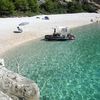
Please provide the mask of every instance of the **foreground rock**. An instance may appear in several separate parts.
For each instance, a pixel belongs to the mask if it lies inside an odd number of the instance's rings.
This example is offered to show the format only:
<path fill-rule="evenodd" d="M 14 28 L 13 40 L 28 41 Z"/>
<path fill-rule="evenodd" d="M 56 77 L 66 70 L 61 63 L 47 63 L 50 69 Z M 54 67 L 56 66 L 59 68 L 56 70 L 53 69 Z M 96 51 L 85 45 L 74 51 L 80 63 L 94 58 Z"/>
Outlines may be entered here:
<path fill-rule="evenodd" d="M 0 100 L 35 100 L 39 100 L 39 89 L 37 85 L 32 81 L 22 76 L 17 74 L 18 73 L 13 73 L 13 72 L 8 70 L 4 67 L 0 66 L 0 90 L 9 96 L 13 98 L 12 99 L 8 98 L 10 99 L 7 99 L 8 97 L 6 99 L 2 99 L 2 97 L 0 94 Z"/>
<path fill-rule="evenodd" d="M 0 91 L 0 100 L 14 100 L 12 99 L 7 95 Z"/>

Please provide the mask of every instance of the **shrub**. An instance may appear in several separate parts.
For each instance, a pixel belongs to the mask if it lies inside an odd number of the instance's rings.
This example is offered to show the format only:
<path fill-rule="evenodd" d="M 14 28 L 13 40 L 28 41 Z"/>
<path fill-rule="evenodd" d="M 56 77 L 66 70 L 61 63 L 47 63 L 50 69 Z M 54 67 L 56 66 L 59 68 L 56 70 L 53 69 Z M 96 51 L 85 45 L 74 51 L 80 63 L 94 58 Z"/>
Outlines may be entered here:
<path fill-rule="evenodd" d="M 0 0 L 0 15 L 3 16 L 8 16 L 13 14 L 14 12 L 14 8 L 15 10 L 14 4 L 9 0 Z"/>
<path fill-rule="evenodd" d="M 69 2 L 67 6 L 68 10 L 68 13 L 76 13 L 84 11 L 83 10 L 82 5 L 80 3 L 76 2 Z"/>
<path fill-rule="evenodd" d="M 29 8 L 31 11 L 36 13 L 39 12 L 39 5 L 37 1 L 38 0 L 29 0 L 28 2 L 29 4 Z"/>
<path fill-rule="evenodd" d="M 16 10 L 21 11 L 23 11 L 24 12 L 29 10 L 29 6 L 27 0 L 16 0 L 15 3 Z"/>
<path fill-rule="evenodd" d="M 96 7 L 90 4 L 86 3 L 83 4 L 83 9 L 88 12 L 95 12 L 97 10 Z"/>

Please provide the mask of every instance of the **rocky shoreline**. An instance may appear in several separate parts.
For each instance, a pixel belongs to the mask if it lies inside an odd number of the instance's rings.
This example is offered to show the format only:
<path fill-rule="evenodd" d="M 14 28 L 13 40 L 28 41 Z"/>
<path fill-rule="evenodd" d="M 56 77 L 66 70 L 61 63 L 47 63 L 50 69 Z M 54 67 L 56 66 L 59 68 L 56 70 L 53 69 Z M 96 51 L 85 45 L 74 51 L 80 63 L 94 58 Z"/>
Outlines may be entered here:
<path fill-rule="evenodd" d="M 36 83 L 18 74 L 11 71 L 10 71 L 4 67 L 5 66 L 0 65 L 0 100 L 39 100 L 40 95 L 39 90 L 39 89 Z"/>

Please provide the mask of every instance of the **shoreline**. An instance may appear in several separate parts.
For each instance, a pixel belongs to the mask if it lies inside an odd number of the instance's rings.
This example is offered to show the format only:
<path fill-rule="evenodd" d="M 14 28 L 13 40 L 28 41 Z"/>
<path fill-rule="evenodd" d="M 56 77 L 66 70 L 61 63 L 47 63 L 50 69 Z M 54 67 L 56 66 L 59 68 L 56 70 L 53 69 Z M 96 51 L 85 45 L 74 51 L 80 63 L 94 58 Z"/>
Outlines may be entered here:
<path fill-rule="evenodd" d="M 43 36 L 40 37 L 37 37 L 31 38 L 24 40 L 23 40 L 19 42 L 14 43 L 14 45 L 7 47 L 4 49 L 3 48 L 3 52 L 1 49 L 0 54 L 0 56 L 4 55 L 6 52 L 10 52 L 8 51 L 14 48 L 19 47 L 19 46 L 24 44 L 28 42 L 35 41 L 41 39 L 42 39 Z M 88 25 L 93 24 L 95 23 L 91 23 L 89 24 L 88 24 L 80 26 L 70 28 L 70 29 L 75 28 L 76 28 Z"/>
<path fill-rule="evenodd" d="M 42 38 L 40 37 L 32 39 L 30 37 L 30 39 L 19 42 L 10 47 L 6 48 L 4 51 L 0 52 L 0 56 L 4 55 L 6 52 L 9 52 L 9 50 L 13 49 L 20 46 L 21 45 L 22 45 L 29 42 L 39 40 L 39 38 Z"/>
<path fill-rule="evenodd" d="M 33 40 L 34 41 L 37 39 L 42 37 L 47 34 L 51 34 L 53 32 L 53 28 L 56 27 L 62 26 L 70 28 L 74 28 L 90 24 L 94 23 L 98 21 L 100 21 L 100 14 L 92 13 L 94 14 L 86 13 L 80 13 L 76 14 L 70 14 L 54 15 L 42 15 L 31 17 L 14 18 L 0 18 L 1 23 L 0 28 L 0 55 L 2 55 L 9 50 L 24 43 L 28 42 Z M 13 33 L 13 31 L 15 31 L 17 26 L 19 26 L 17 25 L 23 22 L 29 22 L 29 24 L 21 27 L 23 30 L 23 32 L 21 33 Z M 47 20 L 42 19 L 46 16 L 47 16 L 51 19 Z M 92 23 L 91 21 L 92 18 Z"/>

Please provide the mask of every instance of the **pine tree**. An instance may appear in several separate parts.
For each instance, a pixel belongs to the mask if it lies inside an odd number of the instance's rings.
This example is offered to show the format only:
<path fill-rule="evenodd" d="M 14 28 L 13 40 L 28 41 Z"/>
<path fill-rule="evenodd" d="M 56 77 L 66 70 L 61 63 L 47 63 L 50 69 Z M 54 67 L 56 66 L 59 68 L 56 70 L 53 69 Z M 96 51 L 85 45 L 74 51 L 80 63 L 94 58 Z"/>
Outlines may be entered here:
<path fill-rule="evenodd" d="M 14 12 L 14 8 L 15 10 L 14 4 L 9 0 L 0 0 L 0 15 L 2 16 L 7 15 L 5 16 L 10 15 L 12 15 Z"/>
<path fill-rule="evenodd" d="M 39 5 L 37 1 L 38 0 L 28 0 L 29 5 L 29 9 L 33 12 L 37 12 L 35 13 L 39 12 Z"/>
<path fill-rule="evenodd" d="M 28 1 L 26 0 L 16 0 L 15 3 L 16 10 L 25 12 L 26 11 L 30 10 L 29 9 Z"/>

